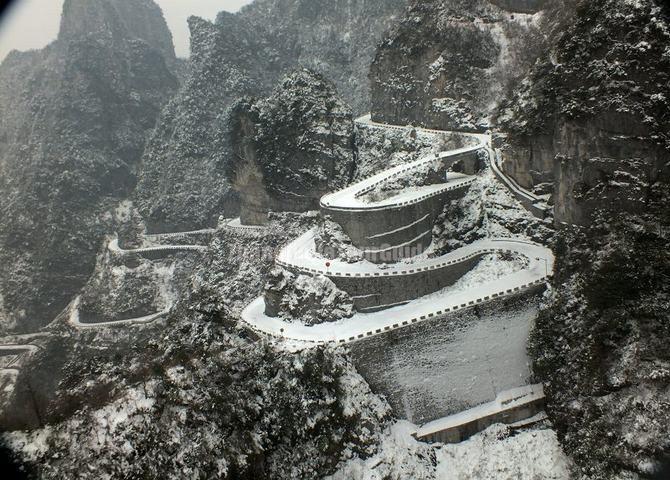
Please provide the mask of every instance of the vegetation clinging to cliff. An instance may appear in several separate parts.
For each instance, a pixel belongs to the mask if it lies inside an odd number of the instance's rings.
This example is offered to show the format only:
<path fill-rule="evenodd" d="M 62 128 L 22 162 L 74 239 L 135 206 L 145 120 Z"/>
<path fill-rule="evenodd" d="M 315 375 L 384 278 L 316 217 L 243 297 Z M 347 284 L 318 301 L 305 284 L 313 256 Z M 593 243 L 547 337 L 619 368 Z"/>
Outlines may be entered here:
<path fill-rule="evenodd" d="M 608 115 L 615 118 L 633 117 L 638 125 L 633 132 L 641 135 L 651 131 L 652 140 L 670 145 L 670 138 L 667 133 L 670 129 L 670 12 L 667 4 L 656 0 L 627 1 L 619 0 L 591 0 L 580 2 L 573 17 L 562 30 L 558 38 L 511 99 L 504 104 L 498 120 L 506 130 L 519 135 L 530 135 L 538 133 L 550 133 L 557 119 L 573 120 L 586 119 L 601 115 Z"/>

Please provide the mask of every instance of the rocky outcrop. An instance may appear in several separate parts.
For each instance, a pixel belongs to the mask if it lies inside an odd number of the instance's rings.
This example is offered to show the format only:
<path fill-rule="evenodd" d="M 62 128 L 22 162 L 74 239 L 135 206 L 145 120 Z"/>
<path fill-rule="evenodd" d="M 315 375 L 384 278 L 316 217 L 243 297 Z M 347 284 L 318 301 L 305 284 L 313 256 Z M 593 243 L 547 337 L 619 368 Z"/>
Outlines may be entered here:
<path fill-rule="evenodd" d="M 230 182 L 241 198 L 241 221 L 246 224 L 265 224 L 268 211 L 290 211 L 301 212 L 318 209 L 320 198 L 328 192 L 344 187 L 352 177 L 355 163 L 353 144 L 354 127 L 351 110 L 337 94 L 335 87 L 321 76 L 308 70 L 301 70 L 286 77 L 269 98 L 260 101 L 243 100 L 235 107 L 231 125 L 231 141 L 235 158 L 229 165 Z"/>
<path fill-rule="evenodd" d="M 324 75 L 335 84 L 356 114 L 369 109 L 369 88 L 366 77 L 376 44 L 395 17 L 405 6 L 407 0 L 360 1 L 346 0 L 259 0 L 244 8 L 237 14 L 221 13 L 214 24 L 194 17 L 189 20 L 191 31 L 191 71 L 180 92 L 164 111 L 143 158 L 143 170 L 136 196 L 142 215 L 147 219 L 150 231 L 186 230 L 211 226 L 221 214 L 232 216 L 239 212 L 239 199 L 225 177 L 225 172 L 234 157 L 225 132 L 231 108 L 239 98 L 246 96 L 267 96 L 283 76 L 301 66 L 307 67 Z"/>
<path fill-rule="evenodd" d="M 532 188 L 538 184 L 556 180 L 555 210 L 557 222 L 588 224 L 594 210 L 605 208 L 615 211 L 641 211 L 645 204 L 654 200 L 654 184 L 668 181 L 670 175 L 667 131 L 670 127 L 669 84 L 670 59 L 667 48 L 669 42 L 667 9 L 659 2 L 648 0 L 634 4 L 617 1 L 588 2 L 573 10 L 551 46 L 515 94 L 506 104 L 499 117 L 500 124 L 510 133 L 509 146 L 505 153 L 505 168 L 523 187 Z"/>
<path fill-rule="evenodd" d="M 368 112 L 370 104 L 370 92 L 367 77 L 378 43 L 405 10 L 409 0 L 379 0 L 375 1 L 347 0 L 259 0 L 244 8 L 240 15 L 250 21 L 256 31 L 267 30 L 269 38 L 275 41 L 276 48 L 293 64 L 309 68 L 322 74 L 335 84 L 356 115 Z"/>
<path fill-rule="evenodd" d="M 98 260 L 94 274 L 83 289 L 79 308 L 80 320 L 86 323 L 100 323 L 143 317 L 167 309 L 173 298 L 165 298 L 173 295 L 171 285 L 175 267 L 173 262 L 156 263 L 141 259 L 124 260 L 107 251 Z"/>
<path fill-rule="evenodd" d="M 351 297 L 345 292 L 339 289 L 333 281 L 324 276 L 295 275 L 283 269 L 276 269 L 271 272 L 265 291 L 266 316 L 281 317 L 291 321 L 296 321 L 309 325 L 313 325 L 341 320 L 353 316 L 354 312 L 354 303 Z"/>
<path fill-rule="evenodd" d="M 151 0 L 118 0 L 111 2 L 104 0 L 67 0 L 64 4 L 59 35 L 60 40 L 81 38 L 83 36 L 103 36 L 112 41 L 122 41 L 126 38 L 133 38 L 140 39 L 159 52 L 169 64 L 173 64 L 176 60 L 172 37 L 159 6 Z"/>
<path fill-rule="evenodd" d="M 177 81 L 168 68 L 169 60 L 174 58 L 169 32 L 157 6 L 151 0 L 95 1 L 68 0 L 64 7 L 63 28 L 57 40 L 43 50 L 24 53 L 12 52 L 0 67 L 0 252 L 0 297 L 2 324 L 11 329 L 30 330 L 51 321 L 83 284 L 95 265 L 95 256 L 104 235 L 116 222 L 113 210 L 120 199 L 128 195 L 135 184 L 134 173 L 146 140 L 164 103 L 177 87 Z"/>
<path fill-rule="evenodd" d="M 528 14 L 514 14 L 522 2 L 496 2 L 499 6 L 487 1 L 462 2 L 453 0 L 413 1 L 401 21 L 384 40 L 377 51 L 370 73 L 373 120 L 402 125 L 409 123 L 446 130 L 485 131 L 490 123 L 490 116 L 505 93 L 532 64 L 538 53 L 535 49 L 541 44 L 533 39 L 537 35 L 535 19 Z"/>
<path fill-rule="evenodd" d="M 282 68 L 281 62 L 272 62 L 265 38 L 253 31 L 249 25 L 231 14 L 221 14 L 215 24 L 193 17 L 189 19 L 191 42 L 190 74 L 179 92 L 162 113 L 156 129 L 147 146 L 142 161 L 142 170 L 135 195 L 135 199 L 151 233 L 189 230 L 212 226 L 221 213 L 236 214 L 239 207 L 237 197 L 225 177 L 225 167 L 232 155 L 225 129 L 233 103 L 244 95 L 259 94 L 268 88 L 266 76 L 274 78 Z"/>

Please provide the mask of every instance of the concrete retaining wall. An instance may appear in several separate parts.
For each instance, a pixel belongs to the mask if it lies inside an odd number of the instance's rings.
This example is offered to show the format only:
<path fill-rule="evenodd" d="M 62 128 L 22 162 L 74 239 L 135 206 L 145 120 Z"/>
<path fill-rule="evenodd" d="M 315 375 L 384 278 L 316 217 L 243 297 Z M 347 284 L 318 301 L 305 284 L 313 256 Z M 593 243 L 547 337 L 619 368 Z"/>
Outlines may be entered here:
<path fill-rule="evenodd" d="M 435 219 L 443 212 L 444 206 L 447 202 L 461 198 L 470 186 L 468 183 L 418 200 L 414 203 L 377 210 L 346 210 L 322 207 L 322 215 L 329 215 L 331 219 L 340 225 L 356 247 L 363 250 L 365 258 L 374 263 L 393 263 L 401 259 L 422 254 L 432 241 L 432 235 L 427 235 L 432 229 Z"/>
<path fill-rule="evenodd" d="M 399 272 L 366 274 L 344 275 L 336 273 L 328 274 L 314 270 L 297 268 L 281 261 L 277 260 L 278 265 L 296 274 L 324 274 L 329 278 L 342 290 L 349 294 L 354 300 L 354 304 L 357 310 L 363 312 L 377 311 L 397 305 L 402 304 L 435 292 L 452 285 L 468 272 L 473 269 L 482 257 L 489 254 L 514 253 L 507 249 L 484 249 L 473 254 L 430 267 L 422 268 L 414 268 L 410 265 L 404 270 Z"/>
<path fill-rule="evenodd" d="M 515 296 L 503 298 L 406 326 L 400 329 L 375 335 L 350 344 L 355 365 L 376 393 L 385 395 L 397 415 L 418 424 L 429 422 L 493 401 L 500 392 L 529 384 L 529 360 L 527 353 L 527 338 L 537 315 L 540 291 L 544 289 L 544 285 L 539 285 Z"/>
<path fill-rule="evenodd" d="M 196 240 L 198 244 L 201 243 L 209 243 L 216 231 L 216 229 L 205 229 L 196 231 L 152 234 L 148 234 L 144 237 L 156 241 L 163 241 L 171 239 L 181 239 L 179 240 L 191 239 Z"/>
<path fill-rule="evenodd" d="M 453 428 L 420 437 L 419 440 L 432 443 L 459 443 L 486 429 L 495 423 L 508 424 L 528 419 L 538 414 L 544 409 L 545 401 L 544 397 L 515 407 L 507 409 L 475 419 Z"/>
<path fill-rule="evenodd" d="M 333 282 L 342 290 L 346 292 L 353 298 L 356 309 L 361 312 L 377 311 L 395 305 L 405 303 L 437 291 L 454 284 L 464 275 L 475 267 L 484 254 L 480 254 L 466 259 L 462 262 L 450 265 L 434 270 L 417 272 L 403 276 L 359 277 L 332 277 Z"/>
<path fill-rule="evenodd" d="M 144 258 L 150 260 L 158 260 L 177 254 L 186 252 L 189 253 L 200 253 L 206 250 L 207 247 L 195 245 L 170 245 L 133 249 L 126 250 L 119 247 L 118 244 L 118 240 L 112 240 L 109 245 L 110 252 L 123 257 L 132 257 L 132 256 Z"/>
<path fill-rule="evenodd" d="M 421 254 L 430 244 L 432 240 L 427 234 L 438 215 L 442 213 L 445 203 L 463 196 L 474 180 L 450 186 L 446 185 L 444 189 L 409 200 L 376 207 L 372 202 L 369 207 L 351 207 L 341 204 L 320 203 L 322 216 L 330 216 L 332 220 L 339 224 L 351 239 L 354 246 L 364 251 L 365 257 L 375 263 L 391 263 L 400 259 Z M 436 173 L 433 177 L 440 181 L 445 178 L 445 174 L 456 164 L 462 164 L 464 172 L 473 173 L 480 168 L 480 148 L 453 154 L 444 152 L 428 158 L 419 165 L 410 165 L 359 190 L 354 194 L 354 198 L 359 198 L 384 185 L 434 162 Z"/>

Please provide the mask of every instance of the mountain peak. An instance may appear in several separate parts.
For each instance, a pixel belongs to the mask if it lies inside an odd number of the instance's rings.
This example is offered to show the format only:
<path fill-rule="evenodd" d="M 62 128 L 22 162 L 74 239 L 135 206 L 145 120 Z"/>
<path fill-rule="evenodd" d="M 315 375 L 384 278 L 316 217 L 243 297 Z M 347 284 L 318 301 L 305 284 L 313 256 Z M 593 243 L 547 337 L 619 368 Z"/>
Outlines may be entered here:
<path fill-rule="evenodd" d="M 175 58 L 174 48 L 172 37 L 160 7 L 152 0 L 65 0 L 62 13 L 59 40 L 70 40 L 85 36 L 100 36 L 111 40 L 130 39 L 140 39 L 160 51 L 168 61 Z"/>

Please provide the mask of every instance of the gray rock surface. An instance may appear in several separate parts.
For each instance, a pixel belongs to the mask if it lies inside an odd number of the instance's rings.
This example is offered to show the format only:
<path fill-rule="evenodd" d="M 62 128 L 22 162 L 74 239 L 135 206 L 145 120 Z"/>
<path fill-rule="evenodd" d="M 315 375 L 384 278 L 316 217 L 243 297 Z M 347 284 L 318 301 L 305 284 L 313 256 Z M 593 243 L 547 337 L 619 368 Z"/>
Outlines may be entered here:
<path fill-rule="evenodd" d="M 334 83 L 355 114 L 369 110 L 369 85 L 366 78 L 377 42 L 406 4 L 406 0 L 361 1 L 343 0 L 260 0 L 244 8 L 237 14 L 221 13 L 214 23 L 197 18 L 190 18 L 191 37 L 191 71 L 180 92 L 164 111 L 143 158 L 143 169 L 136 195 L 140 209 L 151 231 L 167 231 L 211 226 L 219 215 L 233 216 L 239 212 L 239 199 L 225 178 L 225 172 L 234 157 L 225 132 L 231 109 L 237 100 L 245 96 L 267 97 L 283 76 L 302 66 L 323 74 Z"/>
<path fill-rule="evenodd" d="M 490 117 L 499 101 L 532 64 L 537 54 L 536 47 L 540 44 L 535 38 L 538 34 L 533 18 L 527 14 L 517 14 L 504 9 L 505 5 L 498 6 L 484 0 L 469 1 L 441 0 L 417 1 L 411 3 L 401 20 L 390 32 L 379 46 L 370 72 L 373 120 L 400 125 L 409 123 L 448 130 L 485 131 L 490 124 Z"/>
<path fill-rule="evenodd" d="M 65 4 L 61 32 L 57 40 L 43 50 L 10 54 L 0 67 L 0 251 L 0 327 L 28 331 L 51 321 L 83 284 L 95 265 L 95 254 L 105 233 L 114 228 L 116 204 L 134 188 L 136 170 L 146 139 L 164 103 L 177 88 L 177 81 L 169 69 L 170 61 L 174 59 L 170 34 L 158 7 L 151 0 L 95 1 L 68 0 Z"/>
<path fill-rule="evenodd" d="M 355 166 L 354 127 L 351 110 L 339 96 L 333 84 L 310 70 L 299 70 L 283 79 L 271 95 L 263 100 L 243 100 L 236 105 L 231 122 L 231 142 L 235 155 L 229 165 L 229 181 L 240 197 L 242 222 L 246 224 L 261 224 L 266 222 L 268 211 L 287 211 L 302 212 L 319 209 L 319 200 L 324 194 L 341 189 L 351 180 Z"/>
<path fill-rule="evenodd" d="M 509 145 L 504 152 L 507 172 L 526 188 L 556 180 L 554 203 L 556 222 L 587 225 L 595 209 L 608 208 L 614 211 L 640 212 L 646 203 L 654 201 L 653 184 L 669 182 L 670 176 L 667 132 L 670 128 L 668 41 L 668 13 L 662 2 L 646 1 L 636 5 L 613 1 L 591 6 L 581 5 L 577 8 L 571 0 L 554 7 L 543 28 L 553 39 L 529 75 L 499 112 L 498 121 L 509 134 Z"/>

